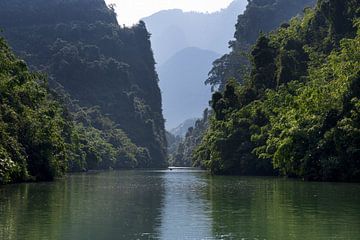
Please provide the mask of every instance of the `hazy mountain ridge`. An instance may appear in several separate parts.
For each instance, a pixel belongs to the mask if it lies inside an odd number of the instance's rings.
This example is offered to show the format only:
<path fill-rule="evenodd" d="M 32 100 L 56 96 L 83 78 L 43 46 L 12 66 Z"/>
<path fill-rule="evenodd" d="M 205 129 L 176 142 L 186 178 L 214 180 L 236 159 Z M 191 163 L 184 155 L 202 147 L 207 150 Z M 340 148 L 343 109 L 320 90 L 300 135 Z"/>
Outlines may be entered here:
<path fill-rule="evenodd" d="M 160 81 L 160 86 L 162 90 L 163 108 L 164 116 L 166 116 L 166 126 L 170 129 L 177 126 L 186 119 L 197 117 L 201 117 L 201 113 L 208 105 L 211 94 L 211 89 L 204 84 L 204 79 L 206 79 L 209 69 L 213 61 L 221 55 L 214 52 L 193 47 L 183 49 L 170 58 L 167 62 L 159 66 L 158 70 Z"/>
<path fill-rule="evenodd" d="M 199 119 L 195 118 L 191 118 L 193 119 L 188 119 L 186 120 L 178 126 L 170 130 L 169 132 L 176 137 L 176 136 L 185 137 L 185 136 L 187 132 L 190 127 L 194 127 L 195 126 L 195 122 Z"/>
<path fill-rule="evenodd" d="M 205 86 L 204 82 L 208 77 L 208 73 L 212 66 L 212 62 L 218 58 L 221 54 L 228 52 L 228 41 L 233 38 L 233 29 L 238 15 L 244 11 L 247 2 L 243 0 L 236 0 L 226 8 L 214 13 L 184 12 L 178 9 L 160 11 L 144 19 L 151 34 L 152 45 L 159 75 L 161 89 L 163 96 L 163 103 L 164 115 L 166 119 L 166 125 L 168 129 L 174 128 L 183 121 L 188 118 L 201 117 L 202 112 L 208 105 L 208 101 L 211 95 L 211 91 L 209 87 Z"/>
<path fill-rule="evenodd" d="M 247 4 L 247 1 L 241 0 L 236 0 L 228 6 L 229 7 L 217 12 L 213 13 L 184 12 L 178 9 L 161 11 L 143 19 L 146 23 L 150 33 L 152 34 L 152 40 L 154 53 L 156 61 L 160 64 L 164 63 L 169 58 L 174 54 L 183 48 L 188 47 L 197 47 L 203 49 L 207 49 L 222 54 L 228 52 L 228 41 L 233 38 L 233 27 L 236 22 L 237 16 L 243 12 Z"/>

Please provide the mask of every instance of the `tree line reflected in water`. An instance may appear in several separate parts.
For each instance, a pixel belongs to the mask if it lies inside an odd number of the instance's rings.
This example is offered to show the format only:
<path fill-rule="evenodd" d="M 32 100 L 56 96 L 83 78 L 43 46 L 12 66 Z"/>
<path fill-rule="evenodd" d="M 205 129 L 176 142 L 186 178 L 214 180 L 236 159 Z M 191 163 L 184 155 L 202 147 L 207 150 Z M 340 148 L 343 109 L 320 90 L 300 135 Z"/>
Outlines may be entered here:
<path fill-rule="evenodd" d="M 36 183 L 13 185 L 0 187 L 0 239 L 113 239 L 292 239 L 356 239 L 360 234 L 360 188 L 359 184 L 323 183 L 313 183 L 275 178 L 231 177 L 213 177 L 203 173 L 174 171 L 121 171 L 71 175 L 65 179 L 50 183 Z"/>

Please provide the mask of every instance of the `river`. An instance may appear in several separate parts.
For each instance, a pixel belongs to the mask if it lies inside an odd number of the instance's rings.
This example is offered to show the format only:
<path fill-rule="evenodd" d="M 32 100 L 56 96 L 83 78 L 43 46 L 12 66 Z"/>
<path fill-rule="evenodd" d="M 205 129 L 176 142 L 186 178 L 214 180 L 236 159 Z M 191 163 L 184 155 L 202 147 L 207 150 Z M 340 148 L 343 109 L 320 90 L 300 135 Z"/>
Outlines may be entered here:
<path fill-rule="evenodd" d="M 330 183 L 316 183 L 278 178 L 258 177 L 234 177 L 210 176 L 204 172 L 175 169 L 171 171 L 166 170 L 152 171 L 116 171 L 69 175 L 65 178 L 54 182 L 21 184 L 0 186 L 0 239 L 5 240 L 15 239 L 26 240 L 72 239 L 76 240 L 163 239 L 167 240 L 186 239 L 217 239 L 262 240 L 266 239 L 283 240 L 301 240 L 360 239 L 360 184 Z"/>

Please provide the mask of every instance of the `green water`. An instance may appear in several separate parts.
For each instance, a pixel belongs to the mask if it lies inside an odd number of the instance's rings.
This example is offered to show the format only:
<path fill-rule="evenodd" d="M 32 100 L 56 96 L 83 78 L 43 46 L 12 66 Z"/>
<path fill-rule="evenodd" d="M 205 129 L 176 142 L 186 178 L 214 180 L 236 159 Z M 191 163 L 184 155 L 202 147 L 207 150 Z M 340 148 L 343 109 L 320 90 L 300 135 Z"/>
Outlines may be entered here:
<path fill-rule="evenodd" d="M 172 171 L 126 171 L 71 175 L 65 179 L 50 183 L 35 183 L 4 186 L 0 187 L 0 240 L 17 239 L 25 240 L 72 239 L 76 240 L 89 239 L 109 240 L 116 239 L 164 239 L 168 240 L 179 239 L 277 239 L 325 240 L 332 239 L 360 239 L 360 184 L 324 183 L 313 183 L 274 178 L 238 177 L 212 177 L 203 172 L 176 170 Z"/>

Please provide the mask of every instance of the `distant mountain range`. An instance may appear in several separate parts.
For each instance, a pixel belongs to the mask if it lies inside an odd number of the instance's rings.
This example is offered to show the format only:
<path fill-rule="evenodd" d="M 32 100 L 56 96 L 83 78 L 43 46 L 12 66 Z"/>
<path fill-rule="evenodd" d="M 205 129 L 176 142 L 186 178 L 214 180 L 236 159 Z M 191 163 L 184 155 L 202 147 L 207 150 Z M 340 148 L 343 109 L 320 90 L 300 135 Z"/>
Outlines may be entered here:
<path fill-rule="evenodd" d="M 207 49 L 222 54 L 228 52 L 228 41 L 233 38 L 234 26 L 237 20 L 237 16 L 245 10 L 247 4 L 247 0 L 235 0 L 226 8 L 220 11 L 213 13 L 183 12 L 182 10 L 177 9 L 161 11 L 143 19 L 152 35 L 152 47 L 154 51 L 155 58 L 158 64 L 162 64 L 174 54 L 184 48 L 189 47 L 197 47 L 203 49 Z"/>
<path fill-rule="evenodd" d="M 186 119 L 200 117 L 204 109 L 208 106 L 208 102 L 211 96 L 211 91 L 204 83 L 212 66 L 212 62 L 223 54 L 228 52 L 228 44 L 229 40 L 233 39 L 233 34 L 238 15 L 242 13 L 245 9 L 247 4 L 247 0 L 236 0 L 228 6 L 230 7 L 214 13 L 184 12 L 178 9 L 161 11 L 143 19 L 152 35 L 151 40 L 158 71 L 162 93 L 164 116 L 166 120 L 166 128 L 171 129 L 176 127 Z"/>
<path fill-rule="evenodd" d="M 182 138 L 184 138 L 190 127 L 194 127 L 195 126 L 195 122 L 199 119 L 195 118 L 191 118 L 193 119 L 188 119 L 186 120 L 182 123 L 176 127 L 170 130 L 170 133 L 176 137 L 178 136 Z"/>
<path fill-rule="evenodd" d="M 220 55 L 212 51 L 200 49 L 193 47 L 182 49 L 162 65 L 158 66 L 158 73 L 160 77 L 160 87 L 162 90 L 163 108 L 163 112 L 166 119 L 166 125 L 167 129 L 171 129 L 177 126 L 186 119 L 197 117 L 201 116 L 203 110 L 208 106 L 208 102 L 211 96 L 211 92 L 210 87 L 205 85 L 204 83 L 213 60 L 217 59 Z"/>

